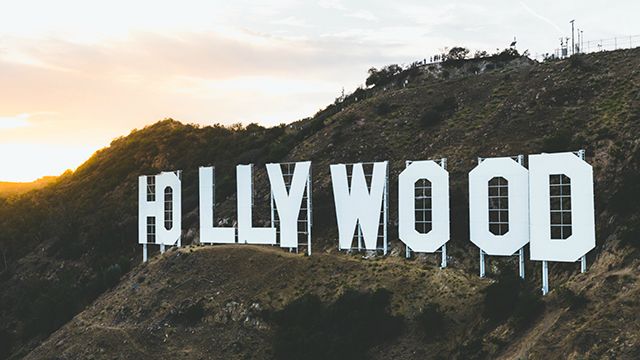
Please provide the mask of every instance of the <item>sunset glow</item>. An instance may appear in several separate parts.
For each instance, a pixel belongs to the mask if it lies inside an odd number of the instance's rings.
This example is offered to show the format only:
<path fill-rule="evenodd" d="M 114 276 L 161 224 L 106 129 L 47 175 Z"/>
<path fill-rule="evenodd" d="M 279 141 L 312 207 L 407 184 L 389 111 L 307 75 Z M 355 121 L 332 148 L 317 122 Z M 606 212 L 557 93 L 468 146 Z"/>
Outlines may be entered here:
<path fill-rule="evenodd" d="M 531 54 L 549 52 L 556 48 L 558 38 L 570 32 L 569 20 L 575 16 L 584 28 L 587 39 L 640 34 L 640 26 L 635 18 L 640 11 L 639 2 L 610 2 L 604 6 L 598 1 L 568 2 L 495 0 L 480 6 L 474 1 L 447 2 L 414 0 L 398 2 L 321 0 L 316 2 L 278 1 L 81 1 L 77 0 L 45 1 L 25 1 L 4 3 L 0 12 L 0 181 L 29 181 L 45 175 L 56 175 L 78 166 L 96 150 L 109 144 L 113 138 L 167 117 L 185 122 L 204 124 L 258 123 L 268 125 L 290 122 L 312 115 L 340 95 L 342 88 L 349 92 L 364 83 L 368 68 L 392 63 L 407 64 L 440 52 L 447 46 L 459 45 L 491 51 L 506 47 L 517 35 L 519 51 L 529 50 Z"/>

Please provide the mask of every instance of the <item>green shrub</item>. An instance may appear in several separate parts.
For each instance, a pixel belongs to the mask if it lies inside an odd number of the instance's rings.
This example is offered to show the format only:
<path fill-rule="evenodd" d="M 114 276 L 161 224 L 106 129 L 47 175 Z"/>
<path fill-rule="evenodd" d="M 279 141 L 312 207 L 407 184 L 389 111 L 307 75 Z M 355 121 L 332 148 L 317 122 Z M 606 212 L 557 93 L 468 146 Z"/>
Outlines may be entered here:
<path fill-rule="evenodd" d="M 529 327 L 538 317 L 544 309 L 545 305 L 541 298 L 542 294 L 538 291 L 525 290 L 520 293 L 518 300 L 514 309 L 512 318 L 515 328 L 519 330 L 523 330 Z"/>
<path fill-rule="evenodd" d="M 573 131 L 567 128 L 562 128 L 554 131 L 550 134 L 544 137 L 543 136 L 541 147 L 542 147 L 541 152 L 554 152 L 569 151 L 576 150 L 573 147 Z"/>
<path fill-rule="evenodd" d="M 423 128 L 427 128 L 432 126 L 440 122 L 446 118 L 451 116 L 457 110 L 458 104 L 456 99 L 453 95 L 448 97 L 444 98 L 433 106 L 432 108 L 428 109 L 424 112 L 420 118 L 420 124 Z"/>
<path fill-rule="evenodd" d="M 187 326 L 192 326 L 197 324 L 205 315 L 205 311 L 202 302 L 199 301 L 194 303 L 189 301 L 185 301 L 178 306 L 174 315 L 170 319 L 175 323 Z"/>
<path fill-rule="evenodd" d="M 14 341 L 14 337 L 12 333 L 9 331 L 5 329 L 0 329 L 0 359 L 4 359 L 8 357 L 11 353 Z"/>
<path fill-rule="evenodd" d="M 523 329 L 529 326 L 541 313 L 545 306 L 537 289 L 532 289 L 526 286 L 525 282 L 515 273 L 510 272 L 499 275 L 495 282 L 486 288 L 484 302 L 484 310 L 483 315 L 492 323 L 499 323 L 510 319 L 516 329 Z"/>
<path fill-rule="evenodd" d="M 365 82 L 366 86 L 383 86 L 392 82 L 396 79 L 399 74 L 403 71 L 402 67 L 396 64 L 392 64 L 384 67 L 379 70 L 375 68 L 370 68 L 368 71 L 369 75 Z"/>
<path fill-rule="evenodd" d="M 588 303 L 588 299 L 582 294 L 577 294 L 569 288 L 565 286 L 561 286 L 557 291 L 557 296 L 561 303 L 567 306 L 572 310 L 579 310 L 584 308 Z"/>
<path fill-rule="evenodd" d="M 275 325 L 273 344 L 275 359 L 367 359 L 367 349 L 377 344 L 391 340 L 400 334 L 403 324 L 402 319 L 389 314 L 389 306 L 391 293 L 385 290 L 378 290 L 371 293 L 348 291 L 332 304 L 324 305 L 316 295 L 306 295 L 290 303 L 282 310 L 267 316 L 272 319 Z"/>
<path fill-rule="evenodd" d="M 417 325 L 425 340 L 435 340 L 440 338 L 444 335 L 446 323 L 444 315 L 437 304 L 427 304 L 421 311 L 416 318 Z"/>
<path fill-rule="evenodd" d="M 506 49 L 505 49 L 500 52 L 496 53 L 490 57 L 492 59 L 496 61 L 509 61 L 520 57 L 521 56 L 517 50 L 518 49 L 512 48 L 508 48 Z"/>
<path fill-rule="evenodd" d="M 490 285 L 485 289 L 485 293 L 483 315 L 491 322 L 501 322 L 507 319 L 513 312 L 516 307 L 522 285 L 521 280 L 517 275 L 508 274 L 499 276 L 495 282 Z"/>
<path fill-rule="evenodd" d="M 54 283 L 47 281 L 36 281 L 31 282 L 28 286 L 34 288 L 29 291 L 35 296 L 31 298 L 21 298 L 22 318 L 25 322 L 25 327 L 21 336 L 29 337 L 40 334 L 49 334 L 68 321 L 74 316 L 78 309 L 79 295 L 76 288 L 67 280 L 62 280 Z"/>
<path fill-rule="evenodd" d="M 375 109 L 375 113 L 380 116 L 383 116 L 389 114 L 392 110 L 392 106 L 388 103 L 384 101 L 377 104 L 376 103 Z"/>
<path fill-rule="evenodd" d="M 442 118 L 441 114 L 433 109 L 427 109 L 422 115 L 420 119 L 420 123 L 422 127 L 427 128 L 432 126 L 438 123 L 442 120 Z"/>
<path fill-rule="evenodd" d="M 442 113 L 452 113 L 456 111 L 458 106 L 457 99 L 453 96 L 449 96 L 447 97 L 446 97 L 439 103 L 434 107 L 435 110 Z"/>
<path fill-rule="evenodd" d="M 106 288 L 109 288 L 115 286 L 118 282 L 123 273 L 122 269 L 120 265 L 116 263 L 108 267 L 105 271 L 103 275 L 104 281 Z"/>
<path fill-rule="evenodd" d="M 621 182 L 619 186 L 613 195 L 610 204 L 613 209 L 618 211 L 624 216 L 635 214 L 637 214 L 640 207 L 639 202 L 632 199 L 640 199 L 640 160 L 632 159 L 631 163 L 626 165 L 622 171 Z"/>
<path fill-rule="evenodd" d="M 640 248 L 640 221 L 637 217 L 633 217 L 627 221 L 627 225 L 621 232 L 620 237 L 620 241 L 622 245 L 630 246 L 636 248 Z"/>
<path fill-rule="evenodd" d="M 568 59 L 570 67 L 574 68 L 575 69 L 587 71 L 591 70 L 591 65 L 587 63 L 585 59 L 585 55 L 583 54 L 576 54 L 574 55 L 573 55 Z"/>

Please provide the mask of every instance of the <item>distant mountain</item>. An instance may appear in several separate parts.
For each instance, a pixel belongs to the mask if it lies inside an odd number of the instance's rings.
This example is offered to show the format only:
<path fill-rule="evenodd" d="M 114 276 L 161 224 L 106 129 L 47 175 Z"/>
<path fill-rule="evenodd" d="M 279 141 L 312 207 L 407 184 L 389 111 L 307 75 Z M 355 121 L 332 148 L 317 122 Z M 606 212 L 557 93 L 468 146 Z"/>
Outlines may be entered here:
<path fill-rule="evenodd" d="M 31 182 L 0 182 L 0 197 L 5 197 L 19 195 L 27 192 L 33 190 L 42 188 L 47 185 L 53 182 L 57 177 L 53 176 L 45 176 Z"/>
<path fill-rule="evenodd" d="M 460 61 L 416 67 L 393 74 L 375 86 L 340 99 L 309 119 L 270 128 L 187 125 L 167 119 L 113 141 L 72 173 L 65 174 L 47 187 L 0 201 L 0 353 L 9 358 L 147 358 L 265 358 L 269 357 L 336 358 L 336 352 L 355 358 L 636 358 L 640 357 L 639 283 L 640 217 L 640 49 L 573 56 L 565 60 L 537 63 L 524 58 Z M 539 297 L 540 264 L 527 261 L 527 281 L 521 284 L 513 275 L 517 270 L 515 259 L 490 258 L 488 279 L 477 279 L 477 248 L 468 241 L 467 175 L 479 156 L 502 156 L 582 149 L 587 149 L 587 160 L 593 165 L 596 184 L 597 248 L 588 255 L 589 272 L 579 275 L 579 264 L 551 264 L 551 294 Z M 198 242 L 198 166 L 216 165 L 217 216 L 235 220 L 235 164 L 255 163 L 256 218 L 268 220 L 268 185 L 263 163 L 299 160 L 313 160 L 314 256 L 308 258 L 273 249 L 231 246 L 200 247 L 196 245 L 155 258 L 143 265 L 137 239 L 137 176 L 166 170 L 183 169 L 183 244 Z M 396 201 L 391 201 L 390 257 L 366 259 L 336 253 L 337 236 L 329 172 L 330 163 L 390 160 L 391 200 L 397 196 L 397 176 L 407 160 L 447 157 L 450 176 L 452 238 L 449 245 L 450 267 L 439 271 L 434 254 L 410 261 L 398 258 L 403 249 L 396 237 Z M 322 319 L 340 319 L 342 313 L 357 325 L 354 331 Z"/>

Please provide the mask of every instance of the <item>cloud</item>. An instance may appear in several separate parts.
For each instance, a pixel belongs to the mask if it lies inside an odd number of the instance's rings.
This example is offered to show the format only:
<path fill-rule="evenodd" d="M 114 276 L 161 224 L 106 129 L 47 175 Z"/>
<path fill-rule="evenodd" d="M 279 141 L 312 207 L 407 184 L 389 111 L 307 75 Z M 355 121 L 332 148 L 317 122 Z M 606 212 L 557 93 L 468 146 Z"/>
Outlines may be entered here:
<path fill-rule="evenodd" d="M 347 16 L 351 17 L 368 21 L 378 21 L 378 17 L 377 17 L 372 13 L 370 11 L 364 10 L 358 10 L 354 12 L 347 15 Z"/>
<path fill-rule="evenodd" d="M 152 32 L 134 32 L 126 39 L 114 39 L 97 44 L 79 43 L 59 38 L 37 39 L 3 37 L 3 45 L 37 59 L 37 63 L 16 61 L 0 56 L 2 114 L 30 114 L 29 126 L 18 126 L 15 120 L 0 133 L 0 142 L 19 140 L 51 144 L 93 144 L 97 148 L 108 144 L 111 138 L 128 133 L 132 129 L 169 116 L 187 122 L 205 123 L 261 122 L 266 125 L 289 122 L 311 115 L 338 96 L 341 88 L 353 89 L 363 82 L 369 65 L 389 63 L 393 60 L 386 52 L 388 48 L 373 41 L 362 41 L 356 38 L 299 40 L 243 30 L 222 33 L 208 32 L 163 34 Z"/>
<path fill-rule="evenodd" d="M 285 18 L 273 21 L 272 23 L 278 25 L 284 25 L 294 27 L 306 27 L 310 26 L 309 24 L 302 19 L 299 18 L 294 16 L 290 16 Z"/>
<path fill-rule="evenodd" d="M 562 29 L 555 23 L 548 18 L 539 14 L 529 7 L 528 5 L 521 1 L 519 1 L 519 3 L 528 13 L 532 15 L 536 18 L 552 26 L 557 32 L 557 34 L 562 34 L 564 33 Z"/>
<path fill-rule="evenodd" d="M 341 0 L 320 0 L 319 2 L 318 0 L 318 5 L 323 8 L 329 9 L 342 10 L 346 10 L 346 8 Z"/>
<path fill-rule="evenodd" d="M 555 24 L 570 12 L 592 38 L 609 37 L 614 32 L 638 33 L 635 18 L 640 2 L 616 4 L 601 9 L 593 1 L 563 2 L 540 0 L 535 9 L 554 9 L 554 13 L 537 13 L 523 1 L 496 0 L 447 2 L 428 0 L 405 0 L 398 2 L 371 0 L 301 2 L 292 0 L 239 0 L 234 2 L 191 0 L 181 2 L 112 0 L 98 5 L 80 0 L 61 0 L 56 2 L 38 1 L 15 2 L 0 12 L 0 102 L 0 145 L 14 141 L 51 146 L 89 146 L 95 149 L 108 144 L 111 139 L 165 117 L 202 124 L 258 121 L 266 125 L 292 121 L 311 115 L 333 101 L 343 87 L 349 92 L 366 79 L 366 69 L 394 63 L 404 64 L 433 55 L 444 47 L 458 45 L 491 51 L 507 45 L 516 34 L 519 47 L 528 48 L 534 53 L 553 51 L 560 28 Z M 16 171 L 30 160 L 15 161 Z M 551 26 L 540 26 L 540 20 Z"/>

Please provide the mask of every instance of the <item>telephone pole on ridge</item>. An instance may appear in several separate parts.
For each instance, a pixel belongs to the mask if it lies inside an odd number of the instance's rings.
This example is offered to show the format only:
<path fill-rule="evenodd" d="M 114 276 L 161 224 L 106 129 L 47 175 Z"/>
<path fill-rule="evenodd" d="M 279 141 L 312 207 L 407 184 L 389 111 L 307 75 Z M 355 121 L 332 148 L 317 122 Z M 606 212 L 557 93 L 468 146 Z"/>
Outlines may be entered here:
<path fill-rule="evenodd" d="M 572 49 L 571 53 L 572 55 L 575 54 L 575 50 L 574 35 L 574 25 L 575 19 L 574 19 L 570 21 L 572 30 L 572 34 L 571 38 L 572 44 Z"/>

